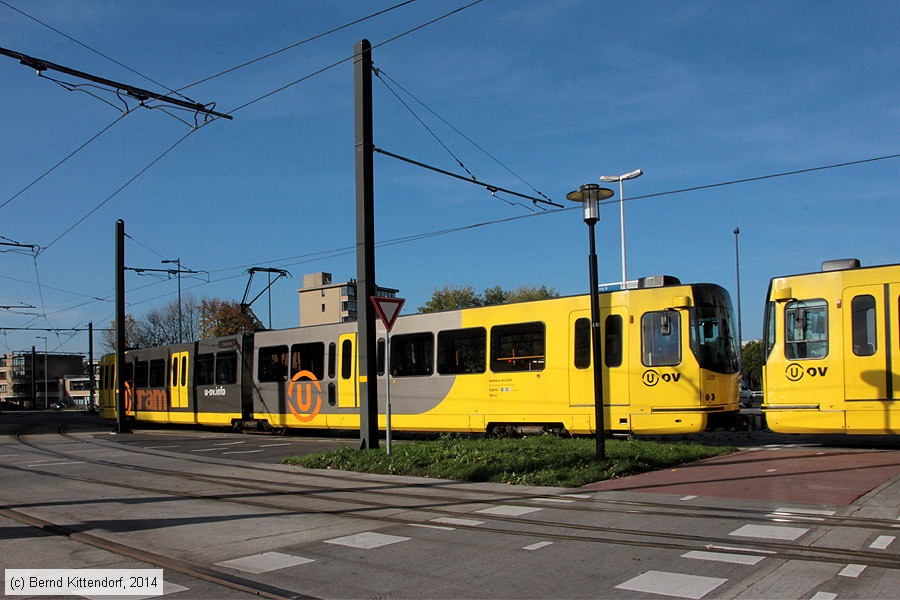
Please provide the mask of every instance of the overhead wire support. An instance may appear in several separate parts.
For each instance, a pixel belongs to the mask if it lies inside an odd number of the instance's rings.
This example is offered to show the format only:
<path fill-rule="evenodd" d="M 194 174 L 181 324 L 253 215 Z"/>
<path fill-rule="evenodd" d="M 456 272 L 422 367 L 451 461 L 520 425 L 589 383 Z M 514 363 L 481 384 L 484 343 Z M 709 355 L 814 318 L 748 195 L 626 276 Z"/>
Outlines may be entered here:
<path fill-rule="evenodd" d="M 170 104 L 210 116 L 228 119 L 234 119 L 231 115 L 214 111 L 206 105 L 191 101 L 183 100 L 111 80 L 73 69 L 42 59 L 29 56 L 22 53 L 0 47 L 0 54 L 19 60 L 21 64 L 33 68 L 39 73 L 49 70 L 55 71 L 119 90 L 143 103 L 149 100 L 154 100 Z"/>
<path fill-rule="evenodd" d="M 375 147 L 373 150 L 378 153 L 429 170 L 480 186 L 492 193 L 501 192 L 525 199 L 530 200 L 535 204 L 541 203 L 550 205 L 559 208 L 565 208 L 563 205 L 556 203 L 551 200 L 540 198 L 517 192 L 481 181 L 473 177 L 468 177 L 436 167 Z"/>

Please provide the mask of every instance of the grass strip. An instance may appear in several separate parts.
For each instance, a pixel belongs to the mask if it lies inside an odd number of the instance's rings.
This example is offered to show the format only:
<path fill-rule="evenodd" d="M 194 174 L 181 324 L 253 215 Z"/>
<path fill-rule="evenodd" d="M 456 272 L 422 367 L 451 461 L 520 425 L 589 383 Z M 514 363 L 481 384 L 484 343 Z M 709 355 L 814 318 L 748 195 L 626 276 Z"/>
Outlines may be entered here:
<path fill-rule="evenodd" d="M 605 441 L 606 461 L 596 461 L 596 441 L 592 438 L 562 438 L 550 435 L 521 438 L 492 438 L 444 435 L 434 440 L 419 440 L 392 444 L 392 453 L 388 455 L 383 446 L 379 449 L 363 451 L 347 447 L 327 453 L 285 458 L 285 464 L 318 469 L 336 469 L 349 471 L 475 481 L 499 482 L 512 484 L 565 487 L 578 487 L 589 483 L 667 468 L 736 451 L 734 447 L 710 446 L 688 443 L 613 439 Z"/>

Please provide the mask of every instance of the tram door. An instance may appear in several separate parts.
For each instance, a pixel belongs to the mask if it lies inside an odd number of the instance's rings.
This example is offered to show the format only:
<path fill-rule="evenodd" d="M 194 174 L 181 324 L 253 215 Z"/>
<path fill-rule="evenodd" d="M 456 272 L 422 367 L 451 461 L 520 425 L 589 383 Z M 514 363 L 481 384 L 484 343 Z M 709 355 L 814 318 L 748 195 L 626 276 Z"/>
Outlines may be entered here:
<path fill-rule="evenodd" d="M 187 371 L 189 362 L 188 357 L 189 352 L 173 352 L 170 357 L 170 408 L 188 408 L 188 375 Z"/>
<path fill-rule="evenodd" d="M 356 333 L 339 335 L 338 364 L 338 408 L 350 408 L 358 406 L 357 366 L 358 362 L 356 350 Z"/>
<path fill-rule="evenodd" d="M 594 406 L 593 375 L 592 364 L 591 319 L 590 311 L 576 311 L 569 314 L 569 362 L 567 369 L 569 376 L 569 405 L 573 407 Z"/>
<path fill-rule="evenodd" d="M 842 299 L 844 352 L 844 393 L 848 432 L 869 433 L 900 431 L 900 406 L 894 408 L 892 400 L 897 397 L 896 354 L 897 343 L 896 327 L 898 315 L 897 290 L 900 286 L 871 285 L 845 288 Z M 886 303 L 886 293 L 892 286 L 895 290 L 890 294 Z M 896 300 L 890 301 L 892 295 Z"/>

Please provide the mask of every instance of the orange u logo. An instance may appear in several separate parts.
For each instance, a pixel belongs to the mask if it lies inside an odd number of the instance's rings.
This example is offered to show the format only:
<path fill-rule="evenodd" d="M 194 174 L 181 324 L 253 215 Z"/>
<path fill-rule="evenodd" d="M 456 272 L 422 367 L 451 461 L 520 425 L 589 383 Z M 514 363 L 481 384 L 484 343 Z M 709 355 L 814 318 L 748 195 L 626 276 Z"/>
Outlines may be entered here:
<path fill-rule="evenodd" d="M 301 370 L 292 377 L 288 389 L 288 407 L 295 418 L 302 422 L 308 422 L 317 416 L 321 408 L 322 403 L 320 382 L 312 372 L 305 370 Z M 309 382 L 297 383 L 297 396 L 296 400 L 297 408 L 294 407 L 294 385 L 302 378 L 306 378 Z M 313 394 L 313 387 L 317 391 Z"/>

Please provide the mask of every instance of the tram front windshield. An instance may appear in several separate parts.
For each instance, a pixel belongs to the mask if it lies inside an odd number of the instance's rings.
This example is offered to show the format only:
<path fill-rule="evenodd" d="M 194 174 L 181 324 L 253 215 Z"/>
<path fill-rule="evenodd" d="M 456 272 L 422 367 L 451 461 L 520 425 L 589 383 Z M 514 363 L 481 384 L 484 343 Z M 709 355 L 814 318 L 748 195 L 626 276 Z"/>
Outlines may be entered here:
<path fill-rule="evenodd" d="M 697 285 L 693 287 L 694 306 L 690 309 L 691 323 L 691 349 L 698 361 L 701 368 L 724 374 L 738 373 L 740 366 L 740 357 L 732 307 L 728 293 L 721 286 L 710 285 Z"/>

